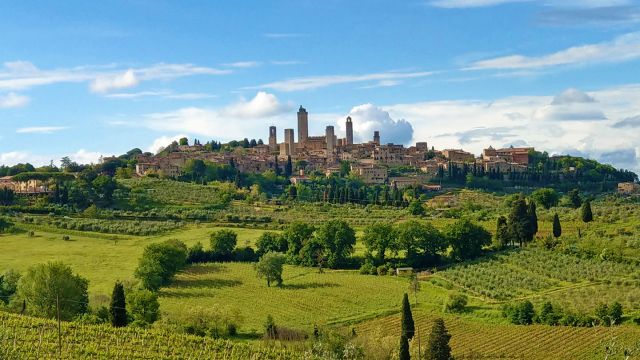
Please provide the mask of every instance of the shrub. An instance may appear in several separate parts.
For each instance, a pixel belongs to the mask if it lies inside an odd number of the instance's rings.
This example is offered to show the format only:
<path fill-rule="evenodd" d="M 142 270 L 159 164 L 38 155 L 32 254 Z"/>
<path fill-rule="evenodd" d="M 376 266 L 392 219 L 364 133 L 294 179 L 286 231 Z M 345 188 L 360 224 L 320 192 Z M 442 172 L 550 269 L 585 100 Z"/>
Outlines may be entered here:
<path fill-rule="evenodd" d="M 467 306 L 468 300 L 467 296 L 460 294 L 453 294 L 449 296 L 449 297 L 447 302 L 445 306 L 445 311 L 453 313 L 461 313 L 465 311 Z"/>
<path fill-rule="evenodd" d="M 375 266 L 371 260 L 368 260 L 364 262 L 360 268 L 360 274 L 365 275 L 374 275 L 378 272 Z"/>

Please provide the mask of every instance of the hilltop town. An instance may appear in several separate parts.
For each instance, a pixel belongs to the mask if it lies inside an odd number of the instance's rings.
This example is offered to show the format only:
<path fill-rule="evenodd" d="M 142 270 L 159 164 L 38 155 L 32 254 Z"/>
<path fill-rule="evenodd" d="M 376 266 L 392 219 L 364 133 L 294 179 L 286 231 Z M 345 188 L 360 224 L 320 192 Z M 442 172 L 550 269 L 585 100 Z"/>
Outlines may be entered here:
<path fill-rule="evenodd" d="M 514 147 L 495 149 L 490 146 L 478 157 L 461 149 L 449 149 L 437 150 L 426 142 L 417 142 L 411 147 L 390 143 L 384 144 L 380 142 L 381 135 L 379 131 L 373 131 L 371 141 L 364 143 L 354 143 L 353 125 L 351 117 L 347 117 L 345 121 L 346 134 L 344 138 L 339 138 L 336 134 L 334 126 L 326 126 L 325 134 L 320 136 L 310 136 L 309 131 L 309 113 L 301 105 L 297 113 L 297 139 L 295 130 L 291 128 L 284 129 L 283 140 L 279 142 L 277 127 L 269 126 L 269 136 L 266 144 L 261 140 L 252 145 L 235 147 L 220 151 L 213 151 L 196 141 L 193 145 L 175 143 L 169 147 L 169 151 L 161 151 L 158 155 L 142 154 L 137 159 L 136 174 L 140 176 L 155 174 L 168 177 L 175 177 L 180 175 L 188 160 L 197 159 L 219 164 L 233 163 L 240 172 L 258 173 L 273 169 L 291 159 L 294 163 L 304 163 L 304 169 L 294 181 L 304 180 L 304 171 L 318 171 L 329 175 L 340 172 L 340 162 L 348 162 L 352 173 L 358 176 L 367 184 L 395 184 L 402 187 L 427 181 L 436 177 L 441 172 L 447 172 L 451 166 L 463 167 L 468 166 L 480 169 L 484 173 L 502 174 L 519 173 L 525 172 L 529 163 L 529 154 L 536 150 L 532 147 Z M 389 177 L 388 168 L 406 166 L 419 170 L 419 176 L 407 177 Z"/>

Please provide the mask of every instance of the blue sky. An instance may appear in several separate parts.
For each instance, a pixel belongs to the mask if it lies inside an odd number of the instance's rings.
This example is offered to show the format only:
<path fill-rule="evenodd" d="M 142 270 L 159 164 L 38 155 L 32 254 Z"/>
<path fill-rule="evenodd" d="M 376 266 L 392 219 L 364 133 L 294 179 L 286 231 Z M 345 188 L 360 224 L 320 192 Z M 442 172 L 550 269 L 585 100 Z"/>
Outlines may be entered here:
<path fill-rule="evenodd" d="M 383 141 L 409 144 L 424 140 L 438 148 L 461 147 L 477 153 L 485 146 L 530 145 L 554 153 L 569 153 L 597 158 L 620 167 L 640 170 L 640 2 L 627 0 L 507 0 L 231 1 L 137 1 L 76 2 L 29 1 L 0 3 L 0 163 L 9 164 L 28 161 L 41 165 L 68 155 L 81 162 L 97 161 L 100 155 L 120 154 L 134 147 L 154 151 L 177 136 L 226 141 L 235 138 L 266 138 L 268 125 L 277 125 L 280 138 L 285 127 L 295 127 L 295 111 L 301 103 L 310 112 L 311 132 L 321 132 L 326 125 L 336 125 L 340 135 L 345 116 L 352 115 L 357 139 L 368 140 L 374 130 L 381 130 Z"/>

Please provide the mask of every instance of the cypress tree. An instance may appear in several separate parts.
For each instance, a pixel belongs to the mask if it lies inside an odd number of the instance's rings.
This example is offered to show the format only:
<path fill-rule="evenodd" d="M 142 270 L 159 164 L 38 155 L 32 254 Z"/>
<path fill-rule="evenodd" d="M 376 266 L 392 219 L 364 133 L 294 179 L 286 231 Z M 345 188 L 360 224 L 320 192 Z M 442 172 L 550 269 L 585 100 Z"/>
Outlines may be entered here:
<path fill-rule="evenodd" d="M 409 301 L 408 296 L 405 292 L 403 299 L 402 306 L 402 318 L 401 316 L 402 334 L 404 335 L 409 339 L 413 338 L 415 331 L 415 327 Z"/>
<path fill-rule="evenodd" d="M 285 165 L 284 174 L 287 178 L 291 176 L 293 171 L 293 168 L 291 156 L 288 156 L 287 161 L 287 162 Z"/>
<path fill-rule="evenodd" d="M 553 236 L 556 238 L 560 237 L 562 232 L 560 221 L 557 213 L 555 213 L 553 219 Z"/>
<path fill-rule="evenodd" d="M 427 359 L 432 360 L 447 360 L 451 359 L 451 349 L 449 345 L 449 341 L 451 337 L 446 328 L 444 322 L 441 318 L 437 318 L 434 322 L 431 333 L 429 337 L 428 346 Z"/>
<path fill-rule="evenodd" d="M 495 245 L 499 248 L 503 248 L 507 246 L 509 242 L 510 238 L 509 227 L 508 229 L 507 220 L 504 216 L 500 216 L 497 220 L 497 224 L 495 238 Z"/>
<path fill-rule="evenodd" d="M 518 242 L 522 246 L 523 242 L 527 240 L 529 231 L 530 233 L 529 225 L 529 221 L 528 208 L 524 199 L 520 198 L 513 202 L 511 211 L 508 220 L 510 236 L 512 242 Z"/>
<path fill-rule="evenodd" d="M 125 297 L 124 288 L 121 282 L 116 282 L 113 290 L 109 310 L 110 318 L 111 322 L 114 327 L 123 327 L 127 325 L 127 320 L 126 301 Z"/>
<path fill-rule="evenodd" d="M 528 237 L 528 241 L 532 241 L 534 236 L 538 231 L 538 220 L 536 210 L 536 206 L 535 202 L 531 200 L 528 205 L 528 226 L 529 230 Z"/>
<path fill-rule="evenodd" d="M 407 336 L 403 333 L 400 338 L 399 359 L 400 360 L 410 360 L 410 355 L 409 344 Z"/>
<path fill-rule="evenodd" d="M 586 223 L 591 222 L 593 219 L 592 209 L 591 208 L 590 201 L 585 201 L 582 206 L 582 221 Z"/>

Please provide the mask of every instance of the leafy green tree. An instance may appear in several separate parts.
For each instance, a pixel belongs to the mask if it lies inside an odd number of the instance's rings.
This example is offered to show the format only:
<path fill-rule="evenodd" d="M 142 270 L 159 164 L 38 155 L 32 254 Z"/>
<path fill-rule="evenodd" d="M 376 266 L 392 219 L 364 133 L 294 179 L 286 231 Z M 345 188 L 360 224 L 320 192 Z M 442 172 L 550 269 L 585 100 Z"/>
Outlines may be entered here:
<path fill-rule="evenodd" d="M 91 183 L 92 187 L 96 196 L 96 201 L 100 206 L 105 207 L 110 206 L 113 201 L 113 194 L 117 187 L 117 182 L 111 177 L 103 175 L 98 175 Z"/>
<path fill-rule="evenodd" d="M 401 319 L 402 335 L 406 336 L 408 339 L 412 339 L 415 333 L 415 326 L 409 302 L 408 295 L 405 293 L 403 297 L 402 306 Z"/>
<path fill-rule="evenodd" d="M 538 204 L 542 205 L 545 209 L 549 209 L 557 205 L 559 200 L 559 195 L 554 189 L 550 188 L 541 188 L 534 191 L 531 196 Z"/>
<path fill-rule="evenodd" d="M 571 207 L 575 209 L 579 208 L 582 204 L 582 200 L 579 194 L 579 190 L 577 189 L 573 189 L 567 193 L 567 201 Z"/>
<path fill-rule="evenodd" d="M 525 300 L 511 307 L 506 307 L 505 314 L 513 324 L 522 325 L 528 325 L 532 324 L 535 317 L 536 316 L 534 306 L 529 300 Z"/>
<path fill-rule="evenodd" d="M 85 313 L 88 307 L 88 280 L 76 275 L 69 266 L 61 262 L 49 262 L 45 264 L 39 264 L 29 268 L 18 284 L 17 297 L 25 301 L 27 310 L 33 315 L 49 318 L 56 318 L 58 306 L 61 320 L 71 320 L 78 315 Z"/>
<path fill-rule="evenodd" d="M 605 326 L 610 326 L 611 324 L 610 311 L 608 305 L 604 303 L 601 303 L 597 305 L 595 312 L 595 316 L 599 319 L 600 323 L 601 324 Z"/>
<path fill-rule="evenodd" d="M 590 201 L 585 201 L 582 206 L 581 213 L 581 217 L 583 222 L 588 223 L 592 221 L 593 221 L 593 215 Z"/>
<path fill-rule="evenodd" d="M 210 238 L 211 252 L 216 256 L 223 257 L 227 257 L 231 255 L 237 243 L 237 235 L 234 231 L 225 229 L 221 229 L 212 233 Z"/>
<path fill-rule="evenodd" d="M 449 343 L 451 336 L 448 332 L 445 326 L 444 320 L 440 318 L 434 319 L 434 321 L 428 341 L 428 347 L 426 355 L 426 359 L 433 360 L 448 360 L 452 359 L 451 350 Z"/>
<path fill-rule="evenodd" d="M 268 252 L 278 252 L 283 253 L 287 251 L 288 242 L 279 234 L 274 232 L 263 232 L 259 238 L 256 243 L 257 249 L 257 254 L 260 255 L 266 254 Z"/>
<path fill-rule="evenodd" d="M 545 302 L 542 307 L 539 314 L 538 318 L 538 322 L 548 325 L 553 325 L 551 326 L 558 325 L 561 316 L 557 313 L 550 302 Z"/>
<path fill-rule="evenodd" d="M 472 223 L 466 219 L 462 219 L 446 227 L 446 236 L 449 240 L 452 249 L 451 256 L 458 261 L 462 261 L 474 258 L 481 255 L 483 247 L 491 243 L 491 235 L 487 230 L 480 226 Z"/>
<path fill-rule="evenodd" d="M 623 315 L 623 310 L 622 306 L 619 302 L 615 301 L 617 302 L 612 303 L 610 307 L 609 308 L 609 318 L 611 322 L 611 324 L 617 325 L 621 324 Z"/>
<path fill-rule="evenodd" d="M 10 303 L 10 300 L 17 290 L 19 280 L 21 276 L 17 271 L 13 270 L 8 270 L 0 276 L 0 301 L 6 304 Z"/>
<path fill-rule="evenodd" d="M 255 266 L 258 277 L 267 279 L 266 280 L 269 288 L 272 282 L 276 282 L 277 286 L 281 285 L 283 280 L 282 277 L 283 270 L 283 266 L 286 261 L 284 254 L 273 252 L 268 252 L 263 255 Z"/>
<path fill-rule="evenodd" d="M 421 201 L 414 199 L 409 204 L 408 208 L 409 213 L 415 216 L 421 216 L 425 215 L 426 212 L 424 207 Z"/>
<path fill-rule="evenodd" d="M 122 327 L 126 326 L 128 321 L 126 307 L 126 300 L 125 296 L 124 287 L 121 282 L 116 282 L 113 290 L 109 308 L 109 316 L 112 326 L 117 327 Z"/>
<path fill-rule="evenodd" d="M 189 145 L 188 142 L 188 138 L 184 137 L 183 137 L 179 139 L 179 145 L 184 146 Z"/>
<path fill-rule="evenodd" d="M 453 313 L 463 313 L 466 309 L 467 304 L 468 300 L 467 296 L 460 294 L 451 294 L 445 306 L 445 311 Z"/>
<path fill-rule="evenodd" d="M 355 232 L 349 225 L 348 223 L 343 220 L 334 219 L 326 222 L 315 231 L 315 237 L 318 243 L 322 245 L 325 254 L 327 258 L 327 263 L 329 267 L 336 268 L 344 264 L 347 258 L 353 253 L 354 247 L 356 241 Z"/>
<path fill-rule="evenodd" d="M 145 249 L 134 274 L 141 282 L 144 288 L 154 291 L 158 290 L 162 286 L 168 284 L 177 271 L 181 269 L 186 264 L 187 256 L 187 249 L 185 244 L 177 240 L 166 240 L 168 241 L 148 245 Z"/>
<path fill-rule="evenodd" d="M 399 360 L 410 360 L 410 351 L 409 344 L 407 336 L 403 333 L 402 333 L 400 338 L 399 351 Z"/>
<path fill-rule="evenodd" d="M 559 238 L 561 236 L 562 232 L 562 230 L 558 214 L 556 213 L 555 212 L 553 219 L 553 226 L 552 224 L 553 235 L 555 238 Z"/>
<path fill-rule="evenodd" d="M 501 249 L 505 248 L 509 244 L 510 238 L 510 234 L 508 225 L 507 220 L 503 215 L 497 218 L 496 232 L 494 236 L 494 244 L 496 248 Z"/>
<path fill-rule="evenodd" d="M 297 263 L 299 254 L 305 243 L 310 240 L 315 230 L 315 229 L 312 225 L 301 222 L 293 222 L 282 232 L 282 237 L 287 243 L 287 255 L 290 261 Z"/>
<path fill-rule="evenodd" d="M 145 289 L 134 291 L 129 294 L 126 299 L 127 303 L 127 311 L 128 311 L 135 323 L 142 325 L 147 324 L 151 324 L 160 318 L 160 307 L 157 294 Z"/>
<path fill-rule="evenodd" d="M 411 257 L 416 251 L 421 251 L 422 254 L 434 257 L 446 248 L 448 244 L 447 239 L 441 232 L 430 224 L 425 224 L 414 220 L 410 220 L 398 225 L 397 231 L 398 235 L 398 248 L 407 251 L 407 257 Z"/>
<path fill-rule="evenodd" d="M 375 223 L 365 228 L 362 239 L 368 251 L 377 253 L 378 261 L 383 264 L 385 260 L 385 254 L 387 250 L 396 250 L 396 242 L 397 238 L 395 230 L 391 224 L 387 223 Z"/>
<path fill-rule="evenodd" d="M 0 217 L 0 233 L 2 233 L 6 231 L 13 226 L 13 223 L 3 217 Z"/>

